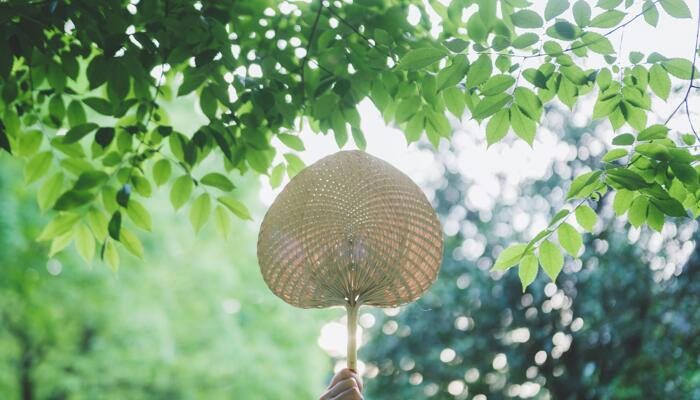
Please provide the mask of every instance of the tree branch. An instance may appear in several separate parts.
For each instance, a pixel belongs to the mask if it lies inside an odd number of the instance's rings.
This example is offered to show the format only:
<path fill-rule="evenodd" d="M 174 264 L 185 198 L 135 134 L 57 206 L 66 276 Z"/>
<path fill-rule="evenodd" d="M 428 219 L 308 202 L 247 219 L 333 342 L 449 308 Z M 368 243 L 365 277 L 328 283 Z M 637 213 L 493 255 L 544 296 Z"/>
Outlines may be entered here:
<path fill-rule="evenodd" d="M 700 140 L 700 137 L 694 127 L 690 118 L 688 100 L 691 90 L 695 87 L 693 83 L 695 76 L 698 48 L 700 37 L 700 0 L 698 2 L 698 11 L 696 27 L 695 44 L 693 50 L 693 59 L 691 69 L 690 81 L 688 87 L 682 100 L 666 119 L 664 124 L 668 124 L 669 122 L 683 105 L 685 104 L 691 129 L 698 140 Z"/>

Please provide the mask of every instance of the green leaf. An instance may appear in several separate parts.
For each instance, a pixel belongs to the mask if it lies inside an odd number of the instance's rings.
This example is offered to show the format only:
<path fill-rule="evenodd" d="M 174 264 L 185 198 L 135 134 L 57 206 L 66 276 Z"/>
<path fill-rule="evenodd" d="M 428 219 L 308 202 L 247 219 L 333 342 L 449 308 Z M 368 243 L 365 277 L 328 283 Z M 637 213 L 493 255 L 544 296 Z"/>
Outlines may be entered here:
<path fill-rule="evenodd" d="M 671 169 L 676 177 L 681 181 L 689 185 L 698 185 L 698 175 L 696 170 L 691 166 L 689 164 L 677 162 L 671 162 L 670 165 Z"/>
<path fill-rule="evenodd" d="M 71 190 L 66 192 L 59 196 L 55 203 L 53 207 L 55 210 L 62 211 L 70 210 L 84 205 L 90 202 L 95 199 L 95 194 L 91 192 L 75 190 Z"/>
<path fill-rule="evenodd" d="M 37 180 L 46 174 L 50 167 L 53 159 L 53 155 L 50 151 L 46 151 L 37 154 L 31 158 L 25 167 L 24 172 L 24 178 L 26 183 L 31 183 Z"/>
<path fill-rule="evenodd" d="M 656 27 L 658 23 L 659 15 L 658 9 L 655 5 L 655 3 L 650 0 L 645 0 L 643 7 L 644 13 L 644 18 L 647 23 L 652 26 Z"/>
<path fill-rule="evenodd" d="M 69 104 L 67 108 L 67 116 L 70 128 L 86 123 L 87 119 L 85 111 L 80 101 L 76 100 L 72 100 Z"/>
<path fill-rule="evenodd" d="M 683 58 L 675 58 L 667 60 L 661 62 L 662 67 L 668 72 L 672 75 L 678 78 L 687 80 L 691 79 L 691 76 L 695 77 L 699 77 L 697 69 L 693 68 L 691 61 Z"/>
<path fill-rule="evenodd" d="M 577 221 L 579 225 L 587 231 L 592 232 L 597 221 L 597 215 L 589 206 L 585 205 L 581 205 L 575 209 L 575 216 Z"/>
<path fill-rule="evenodd" d="M 440 48 L 432 47 L 428 47 L 424 48 L 420 48 L 411 50 L 399 60 L 397 67 L 400 70 L 417 70 L 431 65 L 448 55 L 447 51 Z"/>
<path fill-rule="evenodd" d="M 539 250 L 539 261 L 543 269 L 553 282 L 554 282 L 561 271 L 562 270 L 564 261 L 563 256 L 559 248 L 555 244 L 548 240 L 544 240 L 540 245 Z"/>
<path fill-rule="evenodd" d="M 217 199 L 219 203 L 220 203 L 228 209 L 235 215 L 240 218 L 244 220 L 253 220 L 246 206 L 238 200 L 232 197 L 226 196 L 222 196 Z"/>
<path fill-rule="evenodd" d="M 654 64 L 649 70 L 649 77 L 648 81 L 650 87 L 655 94 L 664 100 L 667 100 L 670 93 L 671 87 L 671 81 L 665 69 L 659 64 Z"/>
<path fill-rule="evenodd" d="M 538 42 L 539 40 L 539 35 L 531 32 L 527 32 L 520 35 L 515 38 L 512 42 L 512 47 L 519 49 L 523 49 L 528 47 Z"/>
<path fill-rule="evenodd" d="M 552 37 L 557 39 L 564 40 L 573 40 L 580 35 L 581 31 L 577 26 L 565 20 L 558 19 L 551 28 L 547 29 L 547 34 Z"/>
<path fill-rule="evenodd" d="M 55 203 L 62 191 L 64 176 L 62 172 L 58 172 L 45 180 L 37 194 L 37 201 L 40 209 L 44 211 L 52 207 Z"/>
<path fill-rule="evenodd" d="M 274 189 L 278 188 L 282 183 L 282 179 L 284 178 L 284 164 L 280 163 L 275 166 L 270 173 L 270 185 Z"/>
<path fill-rule="evenodd" d="M 628 154 L 627 150 L 617 148 L 619 149 L 613 149 L 606 153 L 602 159 L 603 162 L 610 162 L 621 158 L 627 155 Z"/>
<path fill-rule="evenodd" d="M 92 207 L 89 210 L 87 215 L 88 223 L 94 235 L 98 241 L 102 241 L 107 237 L 108 233 L 108 221 L 104 213 L 96 208 Z"/>
<path fill-rule="evenodd" d="M 508 109 L 502 109 L 492 116 L 488 123 L 486 129 L 487 147 L 499 141 L 507 135 L 510 124 L 509 115 Z"/>
<path fill-rule="evenodd" d="M 294 177 L 298 173 L 306 167 L 304 163 L 297 155 L 290 153 L 286 153 L 288 154 L 284 154 L 284 157 L 287 162 L 287 173 L 290 179 Z"/>
<path fill-rule="evenodd" d="M 89 228 L 85 224 L 81 223 L 75 226 L 74 238 L 76 249 L 79 255 L 84 259 L 86 263 L 91 264 L 94 257 L 96 248 L 95 243 L 95 239 L 92 234 Z"/>
<path fill-rule="evenodd" d="M 621 134 L 614 137 L 612 141 L 613 146 L 614 145 L 625 146 L 631 145 L 634 143 L 635 139 L 633 135 L 629 133 L 624 133 L 626 134 Z"/>
<path fill-rule="evenodd" d="M 190 211 L 189 217 L 191 224 L 196 232 L 199 232 L 206 223 L 210 216 L 211 212 L 211 199 L 208 193 L 203 193 L 193 202 Z"/>
<path fill-rule="evenodd" d="M 63 212 L 65 213 L 60 213 L 49 222 L 37 238 L 38 241 L 44 241 L 53 239 L 63 235 L 71 231 L 75 224 L 81 219 L 82 215 L 77 213 L 71 213 Z"/>
<path fill-rule="evenodd" d="M 471 65 L 467 74 L 466 85 L 469 90 L 484 82 L 490 77 L 493 69 L 491 58 L 488 56 L 483 54 Z"/>
<path fill-rule="evenodd" d="M 663 9 L 671 16 L 677 18 L 691 18 L 691 14 L 690 10 L 686 4 L 684 0 L 660 0 L 660 3 Z"/>
<path fill-rule="evenodd" d="M 234 190 L 235 186 L 224 174 L 213 172 L 206 175 L 200 179 L 200 183 L 209 186 L 215 187 L 223 191 L 229 191 Z"/>
<path fill-rule="evenodd" d="M 545 9 L 544 15 L 546 20 L 548 21 L 558 16 L 566 11 L 569 7 L 569 0 L 548 0 Z"/>
<path fill-rule="evenodd" d="M 668 133 L 669 128 L 664 125 L 659 124 L 655 124 L 650 126 L 639 133 L 636 140 L 642 141 L 646 141 L 666 138 Z"/>
<path fill-rule="evenodd" d="M 588 196 L 591 192 L 591 187 L 596 187 L 599 183 L 599 178 L 603 171 L 592 171 L 579 176 L 573 181 L 567 194 L 567 200 L 571 199 L 582 198 Z"/>
<path fill-rule="evenodd" d="M 215 119 L 218 106 L 218 101 L 213 90 L 210 86 L 206 86 L 202 91 L 199 98 L 199 103 L 202 113 L 206 116 L 211 120 Z"/>
<path fill-rule="evenodd" d="M 635 51 L 631 51 L 629 54 L 629 60 L 632 64 L 636 64 L 640 63 L 643 59 L 644 58 L 644 54 L 640 52 Z"/>
<path fill-rule="evenodd" d="M 298 136 L 294 135 L 279 133 L 281 134 L 277 134 L 277 138 L 286 146 L 293 150 L 300 151 L 304 151 L 305 149 L 304 145 L 302 141 Z"/>
<path fill-rule="evenodd" d="M 339 148 L 344 147 L 348 140 L 348 136 L 347 125 L 342 113 L 339 109 L 332 113 L 332 125 L 336 142 Z"/>
<path fill-rule="evenodd" d="M 353 140 L 355 144 L 358 148 L 362 150 L 366 150 L 367 144 L 365 137 L 361 129 L 353 126 L 351 129 Z"/>
<path fill-rule="evenodd" d="M 609 184 L 613 184 L 616 188 L 620 186 L 625 189 L 636 190 L 650 186 L 639 174 L 631 170 L 624 168 L 616 168 L 607 170 L 607 180 Z"/>
<path fill-rule="evenodd" d="M 538 121 L 540 119 L 542 110 L 542 104 L 539 98 L 530 89 L 523 87 L 517 87 L 513 92 L 515 100 L 515 103 L 525 115 L 534 121 Z"/>
<path fill-rule="evenodd" d="M 472 114 L 472 118 L 479 120 L 484 119 L 494 114 L 498 111 L 502 109 L 507 103 L 511 101 L 511 96 L 505 93 L 500 93 L 502 94 L 486 97 L 476 105 Z"/>
<path fill-rule="evenodd" d="M 567 223 L 562 223 L 557 230 L 557 234 L 559 242 L 564 249 L 573 257 L 577 257 L 578 253 L 582 246 L 582 238 L 579 232 L 571 225 Z"/>
<path fill-rule="evenodd" d="M 83 99 L 83 102 L 91 108 L 101 114 L 107 116 L 112 116 L 114 112 L 113 109 L 112 104 L 108 101 L 104 99 L 95 97 L 92 97 Z"/>
<path fill-rule="evenodd" d="M 405 136 L 408 144 L 419 140 L 425 128 L 426 119 L 424 110 L 420 110 L 410 119 L 406 125 L 405 132 Z M 455 88 L 448 88 L 445 93 L 451 89 L 460 90 Z M 450 109 L 450 103 L 448 103 L 448 109 Z M 450 112 L 457 112 L 455 110 Z M 462 106 L 463 111 L 464 106 Z"/>
<path fill-rule="evenodd" d="M 483 95 L 488 96 L 496 95 L 505 91 L 512 86 L 515 82 L 515 78 L 510 75 L 501 74 L 503 75 L 495 75 L 488 79 L 482 86 L 480 91 Z"/>
<path fill-rule="evenodd" d="M 166 159 L 160 159 L 153 165 L 153 169 L 152 171 L 154 183 L 159 186 L 167 182 L 170 177 L 171 173 L 171 167 L 170 162 Z"/>
<path fill-rule="evenodd" d="M 73 233 L 72 231 L 54 239 L 51 244 L 48 255 L 49 257 L 53 257 L 56 254 L 61 251 L 69 245 L 73 238 Z"/>
<path fill-rule="evenodd" d="M 120 211 L 115 211 L 109 221 L 108 226 L 108 232 L 110 236 L 115 240 L 120 241 L 120 235 L 122 224 L 122 216 Z"/>
<path fill-rule="evenodd" d="M 515 106 L 510 109 L 510 123 L 517 136 L 521 138 L 532 147 L 536 133 L 536 123 L 521 112 L 519 107 Z"/>
<path fill-rule="evenodd" d="M 599 54 L 609 54 L 616 53 L 609 39 L 603 35 L 593 32 L 585 32 L 581 38 L 583 44 L 591 50 Z"/>
<path fill-rule="evenodd" d="M 518 264 L 523 257 L 526 249 L 527 245 L 523 243 L 518 243 L 510 246 L 502 251 L 497 258 L 492 269 L 492 270 L 503 271 L 508 269 Z"/>
<path fill-rule="evenodd" d="M 463 116 L 465 107 L 464 93 L 459 88 L 455 87 L 449 87 L 442 91 L 443 98 L 448 109 L 453 115 L 459 119 Z M 424 125 L 421 121 L 418 133 L 420 134 L 424 127 Z M 411 120 L 415 119 L 418 114 L 419 113 L 415 113 Z M 420 121 L 415 121 L 414 124 L 416 124 Z M 416 125 L 415 128 L 419 128 Z"/>
<path fill-rule="evenodd" d="M 81 173 L 78 179 L 74 184 L 73 189 L 81 191 L 88 190 L 92 189 L 106 182 L 110 178 L 107 174 L 101 171 L 92 170 L 94 171 L 88 171 Z"/>
<path fill-rule="evenodd" d="M 183 206 L 189 199 L 193 188 L 193 183 L 191 178 L 186 175 L 182 175 L 175 180 L 171 189 L 170 195 L 170 199 L 173 206 L 176 211 Z"/>
<path fill-rule="evenodd" d="M 421 104 L 421 98 L 418 96 L 411 96 L 401 100 L 398 104 L 395 115 L 395 119 L 397 123 L 402 123 L 407 121 L 414 115 Z"/>
<path fill-rule="evenodd" d="M 227 239 L 230 231 L 231 222 L 228 214 L 224 208 L 220 205 L 217 205 L 215 209 L 215 227 L 218 233 L 223 239 Z"/>
<path fill-rule="evenodd" d="M 654 204 L 650 204 L 647 211 L 647 218 L 646 218 L 648 226 L 657 231 L 661 232 L 663 228 L 665 219 L 664 213 L 659 210 Z"/>
<path fill-rule="evenodd" d="M 428 135 L 435 134 L 439 137 L 449 138 L 451 134 L 452 130 L 451 126 L 449 122 L 444 113 L 440 112 L 436 112 L 432 110 L 428 109 L 426 115 L 426 130 Z"/>
<path fill-rule="evenodd" d="M 488 36 L 488 30 L 486 26 L 479 13 L 473 13 L 467 21 L 467 25 L 466 26 L 469 37 L 477 43 L 481 43 L 485 42 Z"/>
<path fill-rule="evenodd" d="M 677 200 L 673 198 L 669 198 L 661 199 L 652 197 L 650 200 L 652 204 L 658 208 L 665 214 L 669 216 L 676 217 L 687 217 L 687 212 L 681 203 Z"/>
<path fill-rule="evenodd" d="M 144 251 L 143 247 L 138 237 L 123 227 L 120 233 L 121 240 L 119 241 L 124 245 L 125 249 L 138 258 L 143 259 Z"/>
<path fill-rule="evenodd" d="M 690 134 L 683 134 L 682 137 L 682 141 L 688 146 L 694 145 L 696 141 L 696 137 L 694 135 Z"/>
<path fill-rule="evenodd" d="M 63 144 L 68 144 L 75 143 L 94 130 L 98 128 L 98 125 L 94 123 L 86 123 L 84 124 L 78 125 L 70 129 L 63 138 Z"/>
<path fill-rule="evenodd" d="M 113 272 L 117 272 L 119 268 L 120 261 L 119 254 L 116 247 L 112 241 L 107 240 L 104 245 L 102 253 L 102 258 L 110 268 Z"/>
<path fill-rule="evenodd" d="M 573 12 L 574 19 L 579 27 L 584 27 L 590 24 L 591 18 L 591 10 L 590 6 L 586 0 L 579 0 L 574 3 L 572 10 Z"/>
<path fill-rule="evenodd" d="M 453 63 L 449 66 L 440 70 L 437 76 L 437 90 L 439 91 L 456 85 L 464 79 L 468 69 L 466 58 L 463 56 L 456 56 L 453 61 Z"/>
<path fill-rule="evenodd" d="M 522 9 L 510 15 L 511 19 L 514 26 L 522 28 L 539 28 L 543 26 L 543 21 L 541 17 L 534 11 L 526 9 Z"/>
<path fill-rule="evenodd" d="M 538 261 L 534 254 L 529 254 L 521 260 L 519 267 L 518 273 L 522 286 L 524 292 L 527 287 L 535 280 L 538 272 Z"/>
<path fill-rule="evenodd" d="M 616 191 L 613 203 L 613 208 L 615 213 L 617 217 L 624 215 L 630 207 L 636 195 L 635 192 L 628 190 L 624 189 L 620 189 Z"/>
<path fill-rule="evenodd" d="M 455 53 L 460 53 L 466 49 L 470 43 L 466 41 L 458 38 L 455 38 L 445 42 L 445 46 L 451 51 Z"/>
<path fill-rule="evenodd" d="M 626 13 L 618 10 L 609 10 L 600 14 L 593 18 L 590 22 L 590 26 L 598 28 L 612 28 L 618 25 L 622 20 L 625 17 Z"/>
<path fill-rule="evenodd" d="M 632 202 L 630 207 L 628 211 L 628 219 L 631 224 L 635 227 L 640 227 L 646 220 L 648 205 L 648 201 L 647 197 L 643 196 L 637 196 Z"/>
<path fill-rule="evenodd" d="M 97 130 L 95 137 L 95 142 L 101 146 L 102 148 L 106 148 L 111 143 L 114 138 L 115 134 L 115 129 L 112 127 L 102 127 Z"/>
<path fill-rule="evenodd" d="M 128 204 L 127 210 L 127 214 L 131 221 L 138 227 L 146 231 L 151 231 L 152 227 L 152 222 L 151 217 L 148 211 L 145 207 L 135 200 L 131 200 Z"/>

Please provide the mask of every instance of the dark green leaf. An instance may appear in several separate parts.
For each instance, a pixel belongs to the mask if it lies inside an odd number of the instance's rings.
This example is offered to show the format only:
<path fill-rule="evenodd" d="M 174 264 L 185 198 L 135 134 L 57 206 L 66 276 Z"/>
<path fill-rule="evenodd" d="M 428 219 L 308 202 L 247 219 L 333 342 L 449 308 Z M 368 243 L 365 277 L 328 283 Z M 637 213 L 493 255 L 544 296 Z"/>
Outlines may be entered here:
<path fill-rule="evenodd" d="M 88 171 L 81 174 L 78 179 L 74 185 L 73 189 L 78 191 L 85 190 L 89 190 L 94 188 L 104 183 L 108 180 L 109 176 L 105 173 L 101 171 Z"/>
<path fill-rule="evenodd" d="M 106 148 L 112 141 L 115 135 L 115 129 L 112 127 L 102 127 L 97 130 L 95 137 L 95 142 L 104 148 Z"/>
<path fill-rule="evenodd" d="M 94 130 L 98 128 L 98 125 L 94 123 L 86 123 L 74 127 L 69 130 L 63 138 L 62 143 L 67 144 L 75 143 Z"/>

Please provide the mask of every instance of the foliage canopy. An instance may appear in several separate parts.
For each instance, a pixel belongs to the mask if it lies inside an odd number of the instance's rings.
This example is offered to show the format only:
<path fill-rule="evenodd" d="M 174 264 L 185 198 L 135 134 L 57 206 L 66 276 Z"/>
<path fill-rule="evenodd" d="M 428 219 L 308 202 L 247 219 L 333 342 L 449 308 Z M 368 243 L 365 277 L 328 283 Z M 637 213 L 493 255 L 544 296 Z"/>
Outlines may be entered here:
<path fill-rule="evenodd" d="M 386 120 L 403 128 L 409 144 L 425 136 L 435 146 L 452 135 L 450 113 L 458 119 L 468 116 L 482 124 L 490 146 L 512 133 L 532 146 L 547 105 L 557 100 L 572 109 L 584 96 L 595 96 L 592 118 L 607 120 L 617 135 L 598 166 L 572 180 L 567 197 L 574 203 L 555 215 L 549 227 L 526 243 L 515 244 L 500 254 L 493 267 L 503 270 L 519 264 L 523 287 L 531 282 L 539 264 L 553 280 L 560 272 L 564 253 L 578 257 L 583 243 L 578 227 L 590 231 L 597 219 L 590 206 L 606 192 L 615 192 L 615 213 L 627 216 L 631 224 L 660 230 L 666 218 L 700 214 L 700 185 L 695 147 L 700 137 L 691 125 L 692 132 L 670 132 L 666 124 L 685 107 L 696 76 L 697 34 L 691 60 L 632 52 L 627 60 L 621 60 L 608 36 L 632 23 L 657 24 L 660 17 L 692 18 L 684 0 L 598 0 L 594 6 L 583 0 L 548 0 L 541 16 L 526 0 L 453 0 L 448 7 L 437 1 L 378 0 L 332 1 L 206 1 L 176 0 L 84 2 L 50 0 L 33 2 L 13 1 L 0 3 L 0 95 L 0 146 L 8 153 L 26 160 L 25 182 L 42 181 L 37 200 L 43 210 L 53 209 L 55 216 L 38 238 L 50 241 L 53 253 L 73 242 L 88 263 L 97 254 L 115 269 L 119 263 L 117 243 L 139 257 L 144 251 L 132 228 L 151 230 L 149 212 L 140 202 L 152 195 L 154 186 L 166 186 L 175 210 L 188 205 L 191 224 L 198 231 L 214 213 L 221 233 L 230 228 L 229 214 L 250 219 L 246 206 L 237 197 L 231 172 L 268 174 L 273 187 L 305 166 L 295 153 L 305 148 L 297 134 L 305 123 L 318 133 L 333 133 L 340 148 L 351 139 L 362 149 L 366 143 L 356 106 L 365 98 L 371 99 Z M 194 96 L 207 122 L 190 132 L 172 124 L 164 106 L 176 96 Z M 669 100 L 674 80 L 681 80 L 685 91 L 681 102 L 662 123 L 652 123 L 652 99 Z M 440 18 L 434 25 L 426 7 Z M 410 19 L 412 10 L 421 18 Z"/>

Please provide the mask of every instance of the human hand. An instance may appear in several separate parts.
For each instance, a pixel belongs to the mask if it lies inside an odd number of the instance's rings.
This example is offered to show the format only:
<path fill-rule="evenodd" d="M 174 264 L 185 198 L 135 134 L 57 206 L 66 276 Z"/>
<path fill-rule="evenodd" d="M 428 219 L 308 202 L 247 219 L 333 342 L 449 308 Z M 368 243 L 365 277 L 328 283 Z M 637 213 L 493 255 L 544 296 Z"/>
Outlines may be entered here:
<path fill-rule="evenodd" d="M 363 384 L 361 379 L 357 373 L 348 369 L 343 369 L 334 376 L 327 390 L 321 396 L 318 400 L 362 400 L 365 398 L 361 395 L 363 388 Z"/>

